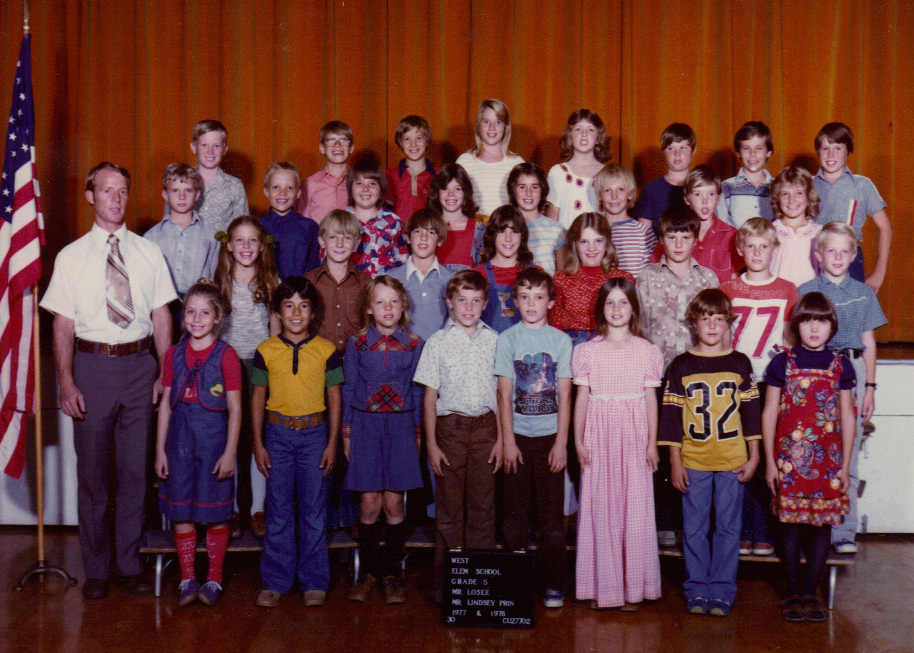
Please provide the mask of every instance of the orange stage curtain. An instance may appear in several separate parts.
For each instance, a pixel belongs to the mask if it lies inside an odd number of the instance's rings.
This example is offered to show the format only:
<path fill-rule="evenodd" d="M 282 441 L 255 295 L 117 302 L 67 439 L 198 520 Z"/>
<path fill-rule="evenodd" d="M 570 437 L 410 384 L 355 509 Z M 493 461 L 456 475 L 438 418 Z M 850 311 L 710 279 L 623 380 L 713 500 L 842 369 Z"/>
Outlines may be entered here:
<path fill-rule="evenodd" d="M 471 124 L 479 101 L 490 96 L 505 100 L 513 113 L 515 151 L 547 168 L 558 161 L 558 139 L 568 114 L 581 106 L 601 114 L 612 136 L 613 159 L 633 168 L 640 185 L 663 172 L 658 135 L 670 121 L 688 122 L 700 135 L 695 163 L 709 163 L 723 179 L 738 168 L 731 151 L 731 136 L 743 121 L 760 118 L 773 128 L 776 149 L 769 166 L 772 173 L 795 161 L 814 167 L 813 137 L 822 124 L 837 119 L 852 125 L 856 138 L 850 168 L 871 177 L 887 202 L 896 235 L 888 278 L 879 296 L 891 322 L 876 333 L 880 341 L 914 341 L 914 312 L 905 309 L 914 267 L 905 242 L 914 225 L 910 171 L 904 171 L 904 138 L 896 145 L 895 126 L 914 126 L 914 9 L 910 0 L 882 1 L 705 0 L 595 1 L 387 0 L 227 0 L 95 1 L 31 0 L 39 173 L 50 240 L 46 271 L 56 250 L 89 228 L 91 216 L 82 194 L 84 173 L 102 158 L 118 162 L 133 171 L 129 226 L 142 231 L 162 216 L 160 176 L 168 162 L 193 160 L 188 146 L 192 124 L 203 118 L 220 118 L 231 130 L 225 168 L 245 182 L 254 214 L 266 212 L 261 176 L 273 160 L 291 159 L 307 174 L 321 166 L 316 137 L 322 123 L 338 117 L 354 127 L 357 149 L 372 148 L 388 166 L 400 159 L 392 137 L 397 120 L 410 112 L 427 116 L 433 127 L 435 163 L 453 159 L 472 143 Z M 7 110 L 20 38 L 22 3 L 9 0 L 0 4 L 0 110 Z M 876 228 L 866 228 L 866 260 L 875 261 Z"/>

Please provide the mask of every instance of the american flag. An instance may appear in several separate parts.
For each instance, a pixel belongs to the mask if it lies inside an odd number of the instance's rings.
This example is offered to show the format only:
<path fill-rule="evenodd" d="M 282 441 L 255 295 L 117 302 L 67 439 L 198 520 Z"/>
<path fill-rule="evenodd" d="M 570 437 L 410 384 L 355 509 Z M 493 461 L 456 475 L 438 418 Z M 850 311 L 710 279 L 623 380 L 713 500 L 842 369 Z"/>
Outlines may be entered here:
<path fill-rule="evenodd" d="M 34 369 L 32 355 L 32 335 L 35 299 L 32 289 L 41 277 L 40 247 L 45 243 L 34 152 L 34 108 L 31 83 L 30 34 L 26 33 L 23 38 L 15 76 L 0 190 L 0 294 L 0 324 L 3 330 L 0 338 L 0 465 L 6 474 L 18 479 L 23 471 L 28 413 L 33 410 L 34 390 Z"/>

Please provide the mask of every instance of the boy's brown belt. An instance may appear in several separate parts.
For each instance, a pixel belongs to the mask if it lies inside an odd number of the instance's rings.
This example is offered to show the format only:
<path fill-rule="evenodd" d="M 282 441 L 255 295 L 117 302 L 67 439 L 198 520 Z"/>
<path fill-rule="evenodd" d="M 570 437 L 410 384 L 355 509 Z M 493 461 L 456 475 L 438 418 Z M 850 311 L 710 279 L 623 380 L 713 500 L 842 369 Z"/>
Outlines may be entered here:
<path fill-rule="evenodd" d="M 281 426 L 295 430 L 302 430 L 315 427 L 321 424 L 325 421 L 325 415 L 323 412 L 314 414 L 296 417 L 289 417 L 273 411 L 266 411 L 267 422 L 272 424 Z"/>
<path fill-rule="evenodd" d="M 127 343 L 115 344 L 111 344 L 99 343 L 78 338 L 76 338 L 76 347 L 79 352 L 98 354 L 110 357 L 117 357 L 139 353 L 149 349 L 153 341 L 152 335 L 137 341 Z"/>

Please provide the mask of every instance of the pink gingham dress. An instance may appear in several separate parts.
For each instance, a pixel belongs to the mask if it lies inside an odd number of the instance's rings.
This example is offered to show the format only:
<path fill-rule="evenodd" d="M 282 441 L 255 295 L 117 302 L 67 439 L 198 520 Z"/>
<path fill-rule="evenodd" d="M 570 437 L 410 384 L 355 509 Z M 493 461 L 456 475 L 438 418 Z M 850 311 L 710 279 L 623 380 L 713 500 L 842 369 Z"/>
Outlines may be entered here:
<path fill-rule="evenodd" d="M 645 389 L 658 387 L 661 382 L 663 360 L 660 351 L 647 340 L 633 336 L 622 349 L 614 349 L 601 336 L 573 348 L 572 369 L 575 385 L 589 385 L 590 395 L 587 409 L 584 442 L 590 461 L 582 470 L 577 544 L 576 595 L 579 600 L 596 600 L 599 607 L 614 607 L 660 597 L 661 585 L 651 472 L 646 459 L 648 436 Z"/>

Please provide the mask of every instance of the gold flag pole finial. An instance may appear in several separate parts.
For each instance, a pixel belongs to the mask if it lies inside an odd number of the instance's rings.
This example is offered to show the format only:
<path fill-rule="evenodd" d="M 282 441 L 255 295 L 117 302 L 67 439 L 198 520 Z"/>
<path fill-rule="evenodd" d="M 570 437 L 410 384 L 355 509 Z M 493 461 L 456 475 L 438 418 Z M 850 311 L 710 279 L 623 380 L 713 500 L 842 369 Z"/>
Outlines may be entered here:
<path fill-rule="evenodd" d="M 30 33 L 30 28 L 29 19 L 30 21 L 28 0 L 23 0 L 24 4 L 23 23 L 23 29 L 24 33 Z"/>

